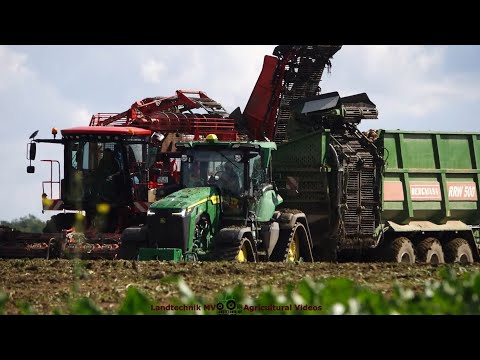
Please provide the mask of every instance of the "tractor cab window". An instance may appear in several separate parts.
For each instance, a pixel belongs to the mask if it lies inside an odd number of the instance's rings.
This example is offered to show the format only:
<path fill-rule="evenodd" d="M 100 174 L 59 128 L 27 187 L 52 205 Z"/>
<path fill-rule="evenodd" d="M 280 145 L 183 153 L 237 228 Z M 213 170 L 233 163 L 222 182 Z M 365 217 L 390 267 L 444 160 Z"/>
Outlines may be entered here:
<path fill-rule="evenodd" d="M 266 169 L 263 168 L 262 163 L 262 159 L 260 155 L 257 155 L 249 160 L 249 166 L 250 176 L 253 192 L 263 187 L 264 184 L 267 183 L 267 178 Z"/>
<path fill-rule="evenodd" d="M 196 149 L 187 151 L 182 156 L 182 166 L 181 170 L 182 176 L 182 185 L 189 187 L 199 187 L 217 185 L 222 196 L 222 205 L 223 213 L 227 216 L 236 216 L 241 215 L 242 209 L 244 190 L 244 172 L 247 164 L 242 161 L 243 155 L 241 151 L 229 150 L 200 150 Z"/>
<path fill-rule="evenodd" d="M 241 160 L 243 155 L 239 152 L 228 150 L 215 151 L 199 150 L 189 151 L 182 158 L 182 182 L 185 187 L 193 187 L 215 185 L 219 187 L 222 194 L 239 197 L 243 195 L 244 185 L 244 169 L 245 165 Z"/>
<path fill-rule="evenodd" d="M 243 155 L 241 151 L 227 150 L 191 150 L 182 155 L 182 185 L 189 187 L 218 186 L 222 197 L 222 210 L 224 215 L 229 216 L 240 216 L 243 210 L 244 188 L 244 172 L 247 164 L 242 161 Z"/>

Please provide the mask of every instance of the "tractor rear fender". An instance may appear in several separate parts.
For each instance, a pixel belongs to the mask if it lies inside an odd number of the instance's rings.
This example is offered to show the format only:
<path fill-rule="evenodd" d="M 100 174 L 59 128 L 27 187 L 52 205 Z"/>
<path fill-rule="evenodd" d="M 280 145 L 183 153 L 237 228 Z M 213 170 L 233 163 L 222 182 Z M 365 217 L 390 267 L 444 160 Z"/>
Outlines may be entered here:
<path fill-rule="evenodd" d="M 249 239 L 253 242 L 253 237 L 251 231 L 251 229 L 247 227 L 241 228 L 235 227 L 230 228 L 224 228 L 219 231 L 215 237 L 214 244 L 223 244 L 232 243 L 240 240 L 245 237 Z"/>
<path fill-rule="evenodd" d="M 265 225 L 262 229 L 261 233 L 261 237 L 264 243 L 264 248 L 267 252 L 269 257 L 270 256 L 277 243 L 279 239 L 280 229 L 279 223 L 276 221 L 272 221 L 269 225 Z"/>
<path fill-rule="evenodd" d="M 287 212 L 279 211 L 274 213 L 273 217 L 279 224 L 280 230 L 288 230 L 293 228 L 297 222 L 301 223 L 305 228 L 308 236 L 308 240 L 310 247 L 313 247 L 312 238 L 310 230 L 306 216 L 303 212 L 299 211 L 289 211 Z"/>
<path fill-rule="evenodd" d="M 308 223 L 306 216 L 303 212 L 297 211 L 299 212 L 274 212 L 274 219 L 279 223 L 280 229 L 291 229 L 298 222 L 302 223 L 308 231 L 310 236 L 310 233 Z"/>

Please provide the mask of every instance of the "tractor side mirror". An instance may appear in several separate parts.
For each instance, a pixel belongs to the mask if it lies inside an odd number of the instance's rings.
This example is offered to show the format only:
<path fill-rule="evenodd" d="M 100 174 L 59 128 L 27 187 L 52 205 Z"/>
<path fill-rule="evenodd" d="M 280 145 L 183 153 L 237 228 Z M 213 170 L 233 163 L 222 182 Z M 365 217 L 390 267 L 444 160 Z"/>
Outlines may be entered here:
<path fill-rule="evenodd" d="M 36 143 L 32 142 L 28 144 L 29 149 L 28 150 L 28 155 L 27 160 L 35 160 L 36 154 Z"/>
<path fill-rule="evenodd" d="M 27 166 L 27 173 L 34 173 L 35 171 L 35 166 L 29 165 L 31 166 Z"/>

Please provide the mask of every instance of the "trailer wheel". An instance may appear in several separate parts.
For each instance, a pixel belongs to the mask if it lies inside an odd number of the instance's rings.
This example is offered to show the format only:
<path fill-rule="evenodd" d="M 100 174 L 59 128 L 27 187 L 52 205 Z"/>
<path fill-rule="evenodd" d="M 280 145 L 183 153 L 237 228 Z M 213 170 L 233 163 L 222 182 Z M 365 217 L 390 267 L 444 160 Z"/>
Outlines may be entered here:
<path fill-rule="evenodd" d="M 415 264 L 415 254 L 413 246 L 411 242 L 408 238 L 403 237 L 399 237 L 389 244 L 386 249 L 385 260 L 393 262 L 402 263 Z"/>
<path fill-rule="evenodd" d="M 452 263 L 456 262 L 460 263 L 464 265 L 473 263 L 473 256 L 472 251 L 468 243 L 465 239 L 459 238 L 455 238 L 457 239 L 450 240 L 445 247 L 445 258 L 448 263 Z"/>
<path fill-rule="evenodd" d="M 431 237 L 421 241 L 416 248 L 419 261 L 424 262 L 430 264 L 442 264 L 445 262 L 444 255 L 442 247 L 440 243 L 436 238 Z"/>

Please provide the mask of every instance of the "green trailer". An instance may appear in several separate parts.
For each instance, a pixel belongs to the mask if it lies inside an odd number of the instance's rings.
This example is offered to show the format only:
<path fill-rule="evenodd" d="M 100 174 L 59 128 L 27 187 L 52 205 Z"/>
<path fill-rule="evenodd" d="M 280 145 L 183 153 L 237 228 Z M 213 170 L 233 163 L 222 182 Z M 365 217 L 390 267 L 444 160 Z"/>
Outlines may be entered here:
<path fill-rule="evenodd" d="M 274 180 L 281 191 L 285 207 L 302 209 L 307 216 L 314 244 L 314 252 L 318 260 L 352 259 L 357 260 L 370 259 L 404 262 L 471 262 L 479 260 L 478 246 L 480 217 L 478 196 L 480 189 L 480 133 L 413 132 L 380 130 L 362 133 L 357 126 L 361 119 L 375 118 L 377 114 L 375 106 L 365 93 L 341 99 L 336 92 L 301 101 L 293 106 L 294 112 L 290 131 L 295 137 L 280 145 L 273 157 Z"/>

